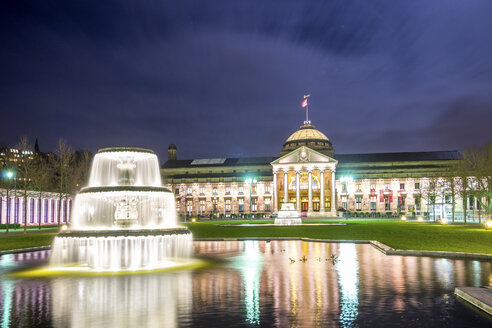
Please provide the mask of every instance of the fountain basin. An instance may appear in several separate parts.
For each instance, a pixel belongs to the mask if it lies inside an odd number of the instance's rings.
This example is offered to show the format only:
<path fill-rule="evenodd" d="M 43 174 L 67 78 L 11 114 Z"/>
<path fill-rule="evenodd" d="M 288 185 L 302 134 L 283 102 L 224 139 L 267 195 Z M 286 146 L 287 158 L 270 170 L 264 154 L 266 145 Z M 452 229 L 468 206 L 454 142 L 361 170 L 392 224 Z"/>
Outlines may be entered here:
<path fill-rule="evenodd" d="M 170 263 L 189 258 L 192 251 L 192 236 L 188 229 L 179 227 L 170 229 L 140 230 L 127 230 L 77 231 L 65 231 L 55 238 L 52 249 L 51 262 L 52 267 L 64 267 L 68 266 L 81 267 L 86 267 L 94 271 L 152 270 L 164 267 L 168 267 Z"/>

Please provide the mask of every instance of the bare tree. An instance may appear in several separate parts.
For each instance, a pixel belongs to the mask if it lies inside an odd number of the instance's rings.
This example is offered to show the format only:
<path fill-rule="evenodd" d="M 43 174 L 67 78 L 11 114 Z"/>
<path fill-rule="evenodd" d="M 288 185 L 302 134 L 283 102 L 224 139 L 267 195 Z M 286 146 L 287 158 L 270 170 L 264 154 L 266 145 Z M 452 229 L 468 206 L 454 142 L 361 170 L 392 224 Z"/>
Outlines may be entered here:
<path fill-rule="evenodd" d="M 63 139 L 59 139 L 57 146 L 55 150 L 55 156 L 51 156 L 51 164 L 54 169 L 55 174 L 56 186 L 56 190 L 59 196 L 59 200 L 57 212 L 57 224 L 60 225 L 61 215 L 61 207 L 62 201 L 64 197 L 68 190 L 68 182 L 70 174 L 71 166 L 74 160 L 74 152 L 71 146 Z"/>
<path fill-rule="evenodd" d="M 481 148 L 473 148 L 473 147 L 466 149 L 463 153 L 463 160 L 467 175 L 469 178 L 469 194 L 473 196 L 478 202 L 480 206 L 479 213 L 479 223 L 481 223 L 481 211 L 484 210 L 486 215 L 491 215 L 492 213 L 492 142 Z"/>
<path fill-rule="evenodd" d="M 28 138 L 24 136 L 20 140 L 16 147 L 19 149 L 21 157 L 20 158 L 22 162 L 20 164 L 18 170 L 22 184 L 21 184 L 23 192 L 24 206 L 23 214 L 24 226 L 24 235 L 27 231 L 28 218 L 27 203 L 28 191 L 30 188 L 31 180 L 36 170 L 34 158 L 34 153 L 33 148 Z"/>

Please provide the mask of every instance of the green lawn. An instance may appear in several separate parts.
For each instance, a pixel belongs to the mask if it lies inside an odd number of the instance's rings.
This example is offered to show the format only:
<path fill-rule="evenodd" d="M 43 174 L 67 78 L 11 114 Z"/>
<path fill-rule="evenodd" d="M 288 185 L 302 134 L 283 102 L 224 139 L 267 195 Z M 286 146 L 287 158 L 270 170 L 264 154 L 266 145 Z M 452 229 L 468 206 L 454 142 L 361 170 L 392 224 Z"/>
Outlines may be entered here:
<path fill-rule="evenodd" d="M 492 254 L 492 230 L 486 230 L 478 226 L 444 225 L 429 223 L 377 221 L 358 221 L 350 220 L 350 222 L 360 222 L 365 224 L 352 224 L 344 226 L 313 226 L 291 227 L 221 227 L 216 224 L 252 223 L 249 221 L 223 221 L 190 223 L 186 224 L 192 232 L 195 238 L 226 238 L 249 237 L 302 237 L 318 239 L 351 240 L 376 240 L 396 249 L 446 251 L 466 252 Z M 31 232 L 26 235 L 7 235 L 0 232 L 0 250 L 5 250 L 50 245 L 56 233 L 37 233 Z M 273 221 L 263 221 L 255 220 L 254 223 L 270 223 Z"/>
<path fill-rule="evenodd" d="M 0 238 L 0 251 L 16 249 L 27 248 L 41 246 L 51 245 L 53 239 L 58 233 L 29 233 L 25 235 L 21 234 L 14 234 L 6 235 L 5 233 L 1 233 Z"/>
<path fill-rule="evenodd" d="M 304 237 L 318 239 L 349 240 L 376 240 L 396 249 L 415 250 L 450 251 L 479 253 L 492 254 L 492 231 L 476 226 L 452 225 L 443 225 L 430 223 L 374 221 L 356 221 L 350 220 L 350 222 L 362 222 L 366 224 L 352 224 L 344 226 L 313 226 L 291 227 L 220 227 L 215 224 L 238 223 L 237 221 L 187 223 L 195 238 L 223 238 L 246 237 Z M 252 223 L 249 221 L 243 221 L 240 223 Z"/>

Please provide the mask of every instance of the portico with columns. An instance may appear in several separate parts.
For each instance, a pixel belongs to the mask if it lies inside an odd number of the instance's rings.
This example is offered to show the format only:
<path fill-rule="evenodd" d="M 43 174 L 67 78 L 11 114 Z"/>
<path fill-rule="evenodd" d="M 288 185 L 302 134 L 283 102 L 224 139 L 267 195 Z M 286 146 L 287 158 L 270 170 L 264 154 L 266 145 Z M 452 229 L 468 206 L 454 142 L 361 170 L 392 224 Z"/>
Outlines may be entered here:
<path fill-rule="evenodd" d="M 281 203 L 293 203 L 299 213 L 305 212 L 308 216 L 336 216 L 335 174 L 336 168 L 338 162 L 328 155 L 321 153 L 306 146 L 302 146 L 271 162 L 273 169 L 274 195 L 274 210 L 277 211 L 281 208 Z"/>

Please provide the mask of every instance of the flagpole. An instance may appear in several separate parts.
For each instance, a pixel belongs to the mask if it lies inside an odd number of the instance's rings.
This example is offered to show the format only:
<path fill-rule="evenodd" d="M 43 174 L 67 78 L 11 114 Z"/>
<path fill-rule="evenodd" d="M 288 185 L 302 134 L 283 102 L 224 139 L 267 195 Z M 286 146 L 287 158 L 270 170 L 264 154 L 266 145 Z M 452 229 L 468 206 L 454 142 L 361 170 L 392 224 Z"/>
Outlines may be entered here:
<path fill-rule="evenodd" d="M 309 125 L 310 123 L 308 115 L 309 109 L 309 104 L 307 100 L 310 96 L 310 94 L 306 94 L 308 95 L 304 95 L 304 97 L 306 105 L 305 108 L 306 106 L 306 118 L 305 125 Z"/>

